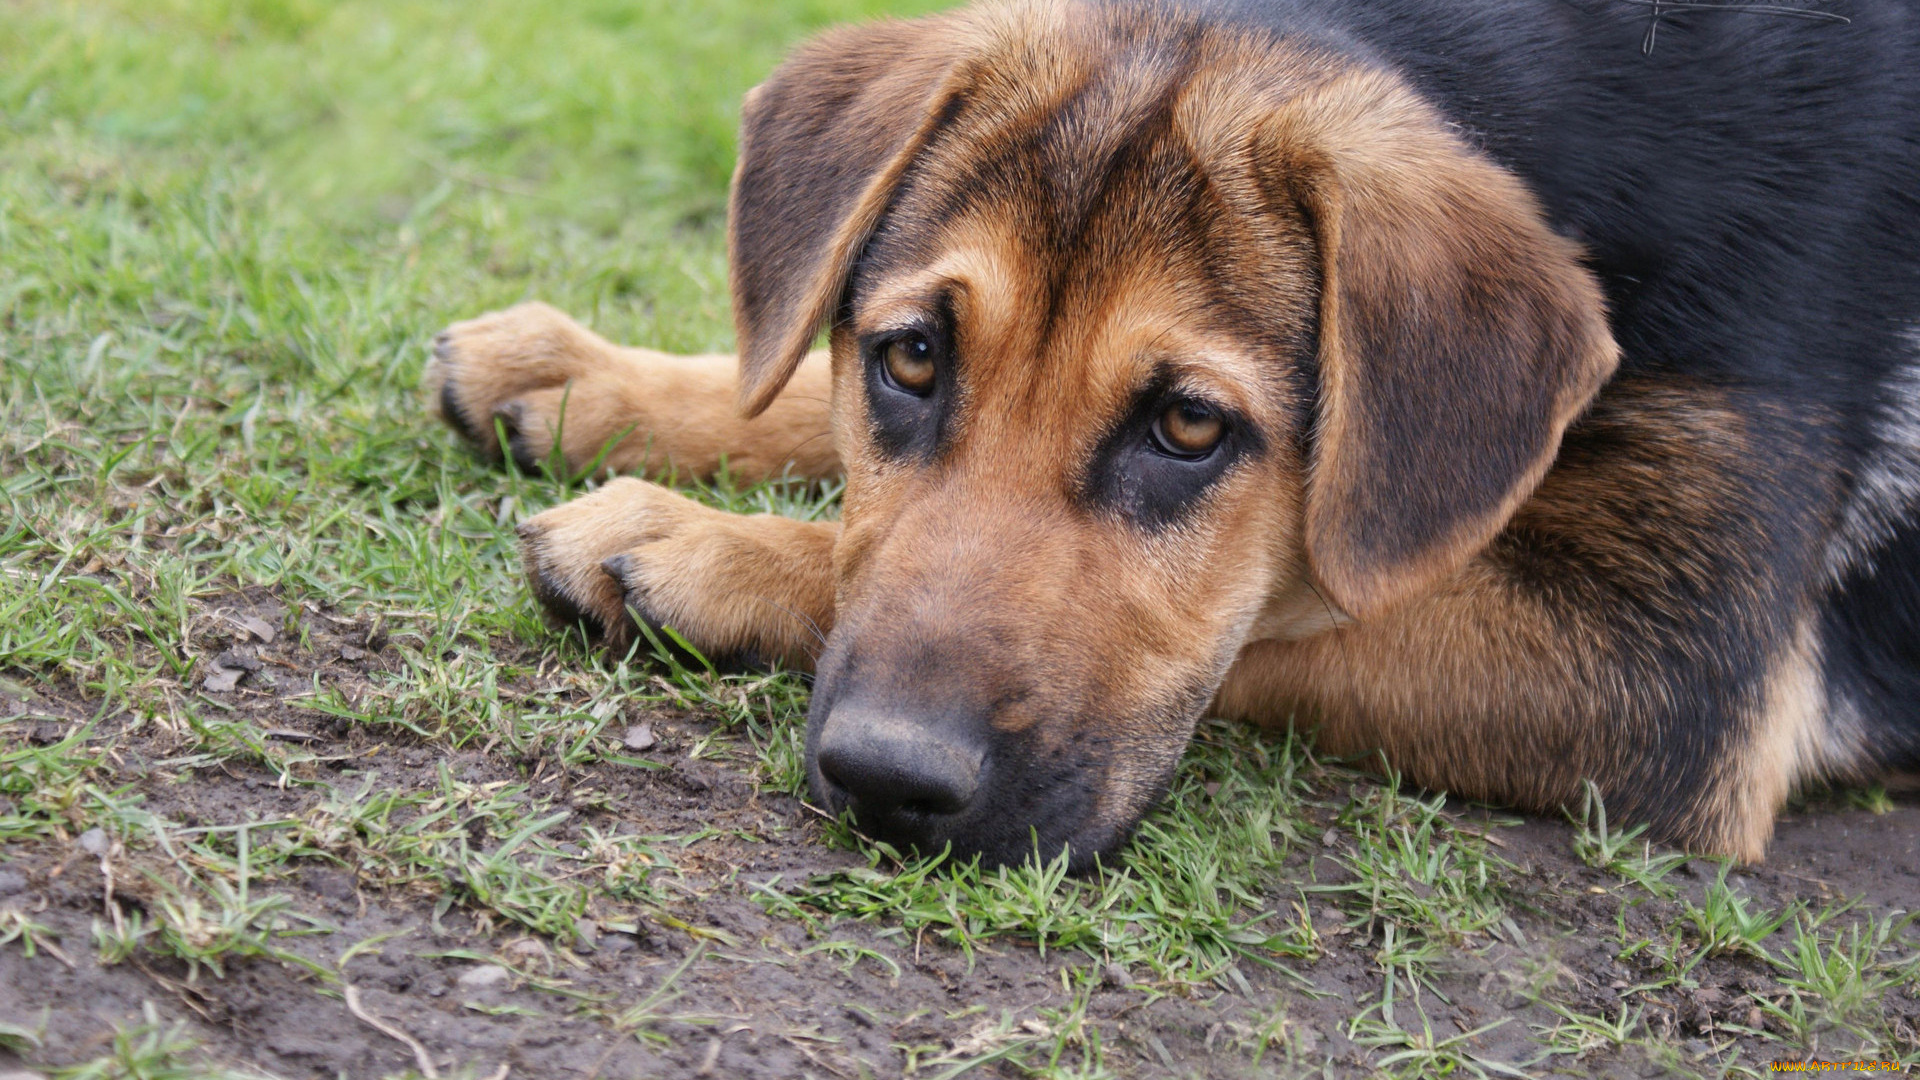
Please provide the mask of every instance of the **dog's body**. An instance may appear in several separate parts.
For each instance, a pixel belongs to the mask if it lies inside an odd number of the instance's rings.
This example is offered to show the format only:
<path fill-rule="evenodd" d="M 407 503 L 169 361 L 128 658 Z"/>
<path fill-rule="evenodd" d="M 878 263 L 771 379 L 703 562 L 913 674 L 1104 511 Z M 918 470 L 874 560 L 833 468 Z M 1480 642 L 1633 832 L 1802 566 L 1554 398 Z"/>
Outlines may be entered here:
<path fill-rule="evenodd" d="M 613 348 L 549 309 L 529 305 L 451 328 L 429 378 L 443 416 L 491 453 L 498 415 L 522 459 L 545 459 L 556 438 L 566 461 L 709 472 L 729 450 L 737 474 L 848 475 L 843 524 L 727 517 L 640 481 L 618 481 L 528 523 L 528 565 L 536 594 L 557 614 L 626 641 L 627 610 L 676 627 L 701 648 L 817 667 L 808 754 L 816 795 L 886 836 L 1004 859 L 1068 844 L 1080 863 L 1117 845 L 1158 794 L 1201 711 L 1318 726 L 1322 748 L 1384 758 L 1425 786 L 1539 810 L 1568 804 L 1591 780 L 1613 811 L 1693 849 L 1757 858 L 1795 785 L 1920 771 L 1920 11 L 1900 0 L 1855 0 L 1843 22 L 1738 11 L 1657 12 L 1620 0 L 1201 0 L 996 7 L 837 32 L 804 49 L 749 99 L 733 205 L 734 288 L 742 351 L 738 388 L 721 364 Z M 833 327 L 831 355 L 805 353 L 822 321 Z"/>

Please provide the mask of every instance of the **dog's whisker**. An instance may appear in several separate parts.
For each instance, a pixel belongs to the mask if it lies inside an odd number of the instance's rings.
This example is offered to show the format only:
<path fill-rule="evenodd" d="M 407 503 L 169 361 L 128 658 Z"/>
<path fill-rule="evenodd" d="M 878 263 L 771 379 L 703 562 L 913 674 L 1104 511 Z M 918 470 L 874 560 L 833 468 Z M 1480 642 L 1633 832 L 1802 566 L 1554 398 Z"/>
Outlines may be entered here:
<path fill-rule="evenodd" d="M 796 458 L 802 448 L 819 439 L 832 437 L 832 431 L 824 431 L 814 433 L 788 449 L 783 459 L 791 461 Z"/>
<path fill-rule="evenodd" d="M 1321 603 L 1328 619 L 1329 625 L 1338 628 L 1339 624 L 1338 618 L 1332 605 L 1319 588 L 1309 578 L 1303 578 L 1302 581 Z"/>
<path fill-rule="evenodd" d="M 820 629 L 816 621 L 806 614 L 794 610 L 764 595 L 755 595 L 753 599 L 783 613 L 798 623 L 818 642 L 821 649 L 825 648 L 827 644 L 825 635 Z M 820 652 L 809 650 L 810 657 L 817 660 Z"/>
<path fill-rule="evenodd" d="M 1691 11 L 1720 11 L 1785 17 L 1843 24 L 1850 24 L 1852 18 L 1833 12 L 1783 5 L 1759 3 L 1717 3 L 1704 0 L 1615 0 L 1618 2 L 1648 9 L 1662 14 Z"/>

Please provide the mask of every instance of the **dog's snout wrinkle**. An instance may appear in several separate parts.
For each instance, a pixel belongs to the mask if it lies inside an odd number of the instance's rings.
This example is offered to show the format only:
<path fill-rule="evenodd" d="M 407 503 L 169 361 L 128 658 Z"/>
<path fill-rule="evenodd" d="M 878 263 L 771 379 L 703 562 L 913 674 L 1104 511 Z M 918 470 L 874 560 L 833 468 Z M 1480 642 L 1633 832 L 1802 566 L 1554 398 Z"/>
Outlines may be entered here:
<path fill-rule="evenodd" d="M 971 740 L 941 731 L 936 725 L 888 713 L 863 710 L 835 710 L 827 720 L 818 751 L 818 764 L 823 777 L 847 793 L 860 813 L 892 815 L 903 811 L 926 815 L 954 815 L 968 808 L 977 790 L 984 757 L 983 749 Z"/>

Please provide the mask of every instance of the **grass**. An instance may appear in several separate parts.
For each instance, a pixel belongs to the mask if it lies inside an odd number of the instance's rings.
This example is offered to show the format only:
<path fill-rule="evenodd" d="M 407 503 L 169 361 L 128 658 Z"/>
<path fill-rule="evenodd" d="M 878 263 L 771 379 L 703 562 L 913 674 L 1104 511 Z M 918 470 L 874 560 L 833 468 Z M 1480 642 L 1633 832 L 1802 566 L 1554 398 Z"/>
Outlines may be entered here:
<path fill-rule="evenodd" d="M 1688 861 L 1684 853 L 1655 853 L 1650 843 L 1642 840 L 1638 854 L 1633 851 L 1634 842 L 1646 832 L 1646 826 L 1612 831 L 1608 825 L 1604 803 L 1594 785 L 1588 781 L 1584 786 L 1582 809 L 1573 843 L 1574 852 L 1586 864 L 1632 882 L 1644 890 L 1665 897 L 1673 896 L 1674 890 L 1665 882 L 1668 874 Z"/>
<path fill-rule="evenodd" d="M 1716 881 L 1706 889 L 1702 905 L 1683 902 L 1684 915 L 1697 935 L 1698 955 L 1703 957 L 1744 952 L 1769 961 L 1773 960 L 1763 943 L 1796 915 L 1799 905 L 1792 904 L 1778 911 L 1755 908 L 1749 898 L 1727 885 L 1728 866 L 1723 864 Z"/>
<path fill-rule="evenodd" d="M 1318 954 L 1303 908 L 1272 912 L 1266 890 L 1279 880 L 1294 840 L 1304 758 L 1293 745 L 1271 746 L 1222 723 L 1204 731 L 1163 812 L 1144 824 L 1138 846 L 1123 868 L 1080 879 L 1066 877 L 1065 858 L 985 871 L 975 862 L 950 866 L 945 856 L 907 857 L 882 844 L 867 844 L 868 865 L 795 883 L 771 882 L 760 893 L 769 910 L 815 924 L 832 917 L 884 920 L 901 936 L 927 931 L 972 955 L 977 944 L 1014 934 L 1047 949 L 1068 949 L 1170 985 L 1221 979 L 1241 957 L 1268 964 Z M 1209 774 L 1226 777 L 1208 795 Z"/>
<path fill-rule="evenodd" d="M 1810 1044 L 1822 1029 L 1837 1029 L 1869 1048 L 1880 1040 L 1884 996 L 1899 992 L 1901 985 L 1913 986 L 1920 977 L 1920 952 L 1890 959 L 1889 954 L 1902 951 L 1902 932 L 1914 922 L 1915 915 L 1871 917 L 1840 924 L 1838 917 L 1847 909 L 1840 905 L 1816 916 L 1802 915 L 1794 920 L 1792 939 L 1779 963 L 1784 972 L 1782 983 L 1789 991 L 1791 1000 L 1768 1010 L 1785 1021 L 1800 1040 Z"/>
<path fill-rule="evenodd" d="M 85 1062 L 54 1070 L 50 1080 L 272 1080 L 257 1071 L 231 1069 L 211 1062 L 199 1050 L 198 1042 L 185 1032 L 185 1023 L 165 1023 L 153 1005 L 145 1002 L 139 1020 L 113 1032 L 111 1050 Z"/>
<path fill-rule="evenodd" d="M 662 649 L 606 660 L 541 623 L 520 582 L 513 524 L 579 490 L 567 477 L 493 472 L 428 424 L 416 385 L 431 334 L 447 321 L 536 296 L 582 317 L 607 337 L 689 352 L 729 348 L 723 216 L 739 96 L 800 36 L 833 22 L 934 6 L 927 0 L 680 4 L 641 0 L 443 5 L 308 0 L 26 0 L 0 8 L 0 770 L 0 863 L 83 849 L 112 875 L 83 933 L 60 933 L 49 914 L 0 902 L 0 947 L 35 963 L 170 971 L 155 993 L 213 994 L 240 969 L 273 968 L 332 1002 L 380 946 L 290 902 L 287 883 L 312 868 L 341 868 L 372 895 L 468 919 L 470 941 L 419 956 L 502 966 L 565 1009 L 658 1047 L 725 1029 L 693 1005 L 718 964 L 758 963 L 893 984 L 922 949 L 953 949 L 971 969 L 1027 949 L 1057 965 L 1059 995 L 1030 1007 L 905 1003 L 949 1032 L 888 1035 L 900 1068 L 915 1075 L 1107 1076 L 1175 1069 L 1169 1047 L 1233 1055 L 1249 1069 L 1366 1068 L 1393 1075 L 1511 1075 L 1520 1065 L 1487 1052 L 1490 1025 L 1437 1018 L 1503 951 L 1533 949 L 1514 920 L 1532 917 L 1528 872 L 1444 803 L 1315 759 L 1307 741 L 1209 723 L 1123 865 L 1074 879 L 1057 864 L 991 871 L 898 853 L 825 823 L 822 841 L 854 853 L 841 869 L 750 877 L 700 854 L 727 826 L 690 823 L 643 833 L 617 827 L 620 776 L 664 767 L 620 738 L 635 716 L 685 716 L 699 733 L 675 754 L 731 770 L 771 796 L 800 792 L 807 684 L 791 674 L 726 675 Z M 1918 986 L 1910 923 L 1890 915 L 1758 906 L 1720 881 L 1682 897 L 1675 856 L 1608 825 L 1595 801 L 1573 847 L 1622 901 L 1618 955 L 1644 968 L 1648 996 L 1683 988 L 1710 964 L 1765 964 L 1779 991 L 1758 1000 L 1797 1046 L 1845 1035 L 1901 1052 L 1871 1003 Z M 58 1077 L 230 1075 L 151 1004 L 101 1046 L 49 1069 Z M 1645 1044 L 1677 1062 L 1681 1035 L 1653 1030 L 1647 1003 L 1580 1011 L 1547 996 L 1534 1026 L 1538 1052 L 1577 1057 Z M 379 653 L 361 679 L 320 661 L 250 674 L 240 695 L 207 693 L 203 679 L 242 616 L 264 611 L 290 649 Z M 623 998 L 571 980 L 594 934 L 651 928 L 681 944 L 648 986 Z M 201 778 L 243 774 L 292 793 L 299 809 L 198 822 L 180 812 Z M 835 515 L 838 490 L 783 482 L 744 487 L 721 480 L 692 494 L 723 509 Z M 1100 1010 L 1116 980 L 1145 1001 L 1214 1011 L 1183 1036 Z M 698 916 L 724 898 L 754 904 L 803 943 L 769 946 Z M 42 1055 L 44 1024 L 0 1016 L 0 1047 Z M 365 758 L 340 761 L 309 733 L 329 725 L 369 739 Z M 1629 925 L 1628 902 L 1667 913 L 1666 933 Z M 508 770 L 477 779 L 448 764 L 458 751 Z M 472 1001 L 469 1011 L 511 1019 L 537 1009 Z M 825 1037 L 788 1031 L 788 1042 L 824 1053 Z M 430 761 L 394 783 L 396 758 Z M 1356 972 L 1333 989 L 1318 971 Z"/>

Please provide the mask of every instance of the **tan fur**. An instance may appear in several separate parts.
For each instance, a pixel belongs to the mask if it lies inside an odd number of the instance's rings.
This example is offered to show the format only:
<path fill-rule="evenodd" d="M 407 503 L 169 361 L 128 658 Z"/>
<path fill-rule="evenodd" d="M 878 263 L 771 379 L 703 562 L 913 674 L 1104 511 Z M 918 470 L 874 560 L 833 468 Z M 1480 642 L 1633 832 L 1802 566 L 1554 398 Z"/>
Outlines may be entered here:
<path fill-rule="evenodd" d="M 1719 789 L 1725 804 L 1711 817 L 1727 825 L 1711 846 L 1731 852 L 1743 860 L 1756 861 L 1764 857 L 1777 814 L 1802 778 L 1821 774 L 1819 742 L 1826 722 L 1827 699 L 1822 672 L 1819 634 L 1812 617 L 1803 617 L 1787 649 L 1774 661 L 1752 728 L 1751 748 L 1725 758 L 1728 776 Z"/>
<path fill-rule="evenodd" d="M 423 381 L 437 412 L 442 412 L 442 386 L 450 382 L 460 415 L 441 417 L 467 434 L 482 454 L 497 459 L 501 453 L 492 419 L 499 417 L 519 434 L 531 459 L 546 462 L 558 433 L 565 468 L 577 476 L 603 454 L 607 473 L 673 474 L 682 478 L 709 479 L 724 465 L 733 476 L 749 483 L 788 473 L 801 478 L 836 477 L 842 469 L 828 430 L 830 378 L 826 354 L 816 354 L 796 368 L 791 389 L 776 406 L 749 420 L 737 413 L 738 371 L 731 357 L 672 355 L 651 350 L 615 346 L 546 304 L 527 303 L 452 325 L 442 335 Z"/>
<path fill-rule="evenodd" d="M 745 653 L 804 670 L 833 622 L 833 587 L 827 573 L 838 524 L 801 522 L 773 515 L 738 516 L 713 510 L 664 487 L 631 478 L 616 478 L 597 491 L 535 516 L 522 529 L 530 578 L 537 596 L 550 607 L 576 611 L 596 620 L 615 649 L 623 650 L 634 641 L 626 610 L 630 604 L 642 608 L 716 658 Z M 606 562 L 622 555 L 627 561 L 615 571 Z"/>

